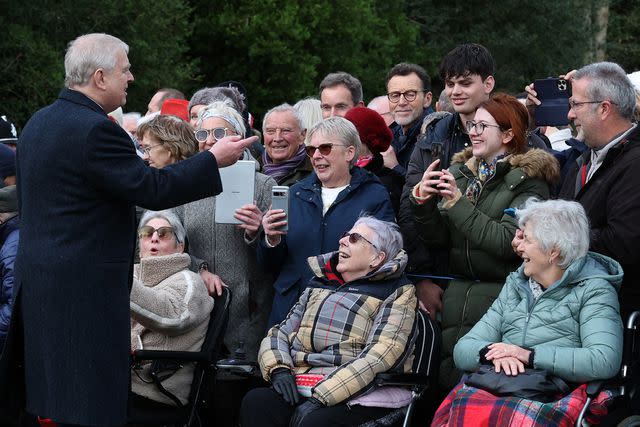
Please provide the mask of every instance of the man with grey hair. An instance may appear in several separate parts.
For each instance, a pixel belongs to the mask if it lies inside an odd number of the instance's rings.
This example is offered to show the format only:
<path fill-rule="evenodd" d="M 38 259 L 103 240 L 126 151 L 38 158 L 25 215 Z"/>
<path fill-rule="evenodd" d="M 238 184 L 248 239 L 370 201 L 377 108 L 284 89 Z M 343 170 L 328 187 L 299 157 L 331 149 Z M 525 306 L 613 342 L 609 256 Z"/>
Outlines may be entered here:
<path fill-rule="evenodd" d="M 390 111 L 388 99 L 386 95 L 381 95 L 383 96 L 378 96 L 372 99 L 367 106 L 368 108 L 372 109 L 377 112 L 382 116 L 384 120 L 386 125 L 389 126 L 394 122 L 393 116 Z"/>
<path fill-rule="evenodd" d="M 364 106 L 362 86 L 359 80 L 353 76 L 345 72 L 329 73 L 321 82 L 319 88 L 322 113 L 324 118 L 336 116 L 344 117 L 348 110 L 357 106 Z"/>
<path fill-rule="evenodd" d="M 640 289 L 635 282 L 640 272 L 640 251 L 636 248 L 640 238 L 640 173 L 640 131 L 634 122 L 635 98 L 634 87 L 623 69 L 615 63 L 601 62 L 588 65 L 566 76 L 571 79 L 572 87 L 568 117 L 583 133 L 585 142 L 589 148 L 577 161 L 564 180 L 559 197 L 578 201 L 583 205 L 591 223 L 591 235 L 590 250 L 612 257 L 621 264 L 625 273 L 621 293 L 622 309 L 640 305 Z"/>
<path fill-rule="evenodd" d="M 305 152 L 305 147 L 304 143 L 307 130 L 303 126 L 299 112 L 290 105 L 285 103 L 272 108 L 265 114 L 263 122 L 263 134 L 265 151 L 262 155 L 261 162 L 264 173 L 274 178 L 279 185 L 292 185 L 309 175 L 313 169 L 310 161 Z"/>
<path fill-rule="evenodd" d="M 126 104 L 127 87 L 134 80 L 127 55 L 129 46 L 117 38 L 106 34 L 86 34 L 70 42 L 65 57 L 65 87 L 55 102 L 34 114 L 20 136 L 18 159 L 18 190 L 23 228 L 17 262 L 17 302 L 20 307 L 24 333 L 24 367 L 27 411 L 60 423 L 97 426 L 125 425 L 129 385 L 130 322 L 129 302 L 135 241 L 135 205 L 152 210 L 160 210 L 218 194 L 222 189 L 218 168 L 234 164 L 243 151 L 255 138 L 242 139 L 238 136 L 223 138 L 209 150 L 162 169 L 150 169 L 136 154 L 130 138 L 122 128 L 108 119 L 106 113 Z M 14 385 L 0 385 L 0 391 L 14 390 Z"/>

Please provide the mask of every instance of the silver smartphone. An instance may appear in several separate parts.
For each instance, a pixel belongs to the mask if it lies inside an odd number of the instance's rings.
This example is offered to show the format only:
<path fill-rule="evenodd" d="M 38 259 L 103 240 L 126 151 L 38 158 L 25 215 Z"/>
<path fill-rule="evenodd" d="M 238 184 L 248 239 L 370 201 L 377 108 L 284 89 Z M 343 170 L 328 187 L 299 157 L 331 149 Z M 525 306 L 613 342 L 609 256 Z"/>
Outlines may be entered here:
<path fill-rule="evenodd" d="M 279 209 L 283 210 L 287 216 L 284 218 L 288 221 L 289 200 L 289 186 L 272 186 L 272 210 Z M 288 230 L 288 222 L 286 224 L 278 230 L 286 231 Z"/>

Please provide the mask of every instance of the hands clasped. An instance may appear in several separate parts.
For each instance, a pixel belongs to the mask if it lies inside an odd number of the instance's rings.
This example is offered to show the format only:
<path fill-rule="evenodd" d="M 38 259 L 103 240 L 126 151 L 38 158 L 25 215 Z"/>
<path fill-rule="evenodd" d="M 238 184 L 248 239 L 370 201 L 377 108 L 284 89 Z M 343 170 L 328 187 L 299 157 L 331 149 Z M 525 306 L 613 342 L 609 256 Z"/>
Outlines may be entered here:
<path fill-rule="evenodd" d="M 520 373 L 523 373 L 525 369 L 525 364 L 528 364 L 531 351 L 512 344 L 500 343 L 494 343 L 488 346 L 489 350 L 484 357 L 493 363 L 496 372 L 504 371 L 506 375 L 516 376 Z"/>

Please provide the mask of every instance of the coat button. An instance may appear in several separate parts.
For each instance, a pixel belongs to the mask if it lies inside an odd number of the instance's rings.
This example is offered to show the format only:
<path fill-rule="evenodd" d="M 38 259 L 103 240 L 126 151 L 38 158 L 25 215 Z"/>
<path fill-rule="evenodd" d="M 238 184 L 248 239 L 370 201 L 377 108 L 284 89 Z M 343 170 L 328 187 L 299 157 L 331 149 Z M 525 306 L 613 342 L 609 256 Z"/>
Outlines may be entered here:
<path fill-rule="evenodd" d="M 510 189 L 513 189 L 515 187 L 512 185 L 511 184 Z"/>
<path fill-rule="evenodd" d="M 520 180 L 521 178 L 521 180 L 525 179 L 525 176 L 521 176 Z"/>

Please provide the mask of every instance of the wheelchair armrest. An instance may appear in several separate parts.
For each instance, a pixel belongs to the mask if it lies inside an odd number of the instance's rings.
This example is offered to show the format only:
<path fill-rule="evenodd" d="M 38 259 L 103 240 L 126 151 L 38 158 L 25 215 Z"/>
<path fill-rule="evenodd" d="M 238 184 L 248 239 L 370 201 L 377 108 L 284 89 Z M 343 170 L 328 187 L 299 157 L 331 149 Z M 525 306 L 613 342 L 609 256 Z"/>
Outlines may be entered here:
<path fill-rule="evenodd" d="M 590 381 L 587 385 L 586 392 L 587 396 L 593 398 L 597 396 L 599 392 L 603 389 L 603 387 L 605 384 L 605 380 L 593 380 L 595 381 Z"/>
<path fill-rule="evenodd" d="M 376 375 L 374 380 L 375 384 L 380 386 L 384 385 L 401 386 L 422 386 L 427 387 L 429 384 L 429 379 L 427 375 L 414 373 L 397 374 L 391 373 L 381 373 Z"/>
<path fill-rule="evenodd" d="M 145 360 L 172 360 L 184 362 L 209 362 L 209 355 L 205 352 L 170 351 L 154 350 L 135 350 L 132 354 L 134 362 Z"/>

